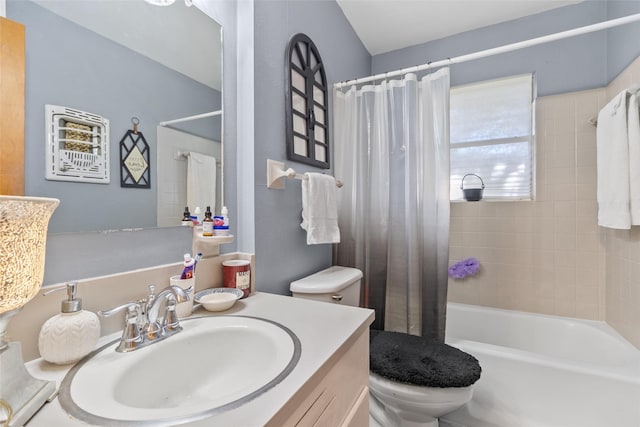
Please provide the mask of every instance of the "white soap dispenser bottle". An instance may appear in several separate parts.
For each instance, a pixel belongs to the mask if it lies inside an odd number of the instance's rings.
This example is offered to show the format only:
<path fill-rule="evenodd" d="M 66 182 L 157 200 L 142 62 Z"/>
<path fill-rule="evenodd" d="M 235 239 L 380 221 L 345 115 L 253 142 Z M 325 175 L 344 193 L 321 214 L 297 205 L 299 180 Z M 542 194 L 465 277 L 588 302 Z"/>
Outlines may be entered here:
<path fill-rule="evenodd" d="M 43 359 L 53 364 L 69 364 L 79 360 L 93 350 L 100 336 L 100 322 L 97 315 L 89 311 L 82 310 L 82 300 L 76 297 L 77 282 L 66 283 L 67 299 L 61 302 L 61 313 L 54 316 L 47 320 L 41 328 L 38 343 L 39 350 Z M 44 293 L 44 295 L 65 289 L 64 286 Z"/>

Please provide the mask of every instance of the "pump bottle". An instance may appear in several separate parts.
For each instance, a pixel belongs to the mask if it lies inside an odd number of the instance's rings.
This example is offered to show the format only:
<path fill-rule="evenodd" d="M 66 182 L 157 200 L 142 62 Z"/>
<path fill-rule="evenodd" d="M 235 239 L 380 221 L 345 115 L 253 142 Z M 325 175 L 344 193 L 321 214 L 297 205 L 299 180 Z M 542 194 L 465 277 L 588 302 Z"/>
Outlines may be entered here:
<path fill-rule="evenodd" d="M 43 359 L 51 363 L 63 365 L 76 362 L 89 353 L 94 349 L 100 336 L 100 322 L 98 316 L 93 312 L 82 310 L 82 300 L 76 297 L 77 282 L 66 283 L 67 299 L 61 302 L 61 312 L 47 320 L 41 328 L 38 341 L 38 348 Z M 48 291 L 44 295 L 65 289 L 65 286 Z"/>

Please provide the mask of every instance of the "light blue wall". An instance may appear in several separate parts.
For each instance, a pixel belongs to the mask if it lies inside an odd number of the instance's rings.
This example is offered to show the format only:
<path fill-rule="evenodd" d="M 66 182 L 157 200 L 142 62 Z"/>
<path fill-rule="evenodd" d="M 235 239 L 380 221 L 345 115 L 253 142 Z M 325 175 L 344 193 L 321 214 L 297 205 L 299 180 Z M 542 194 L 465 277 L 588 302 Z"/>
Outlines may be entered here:
<path fill-rule="evenodd" d="M 515 74 L 536 71 L 539 96 L 596 88 L 605 86 L 635 59 L 640 55 L 640 24 L 636 23 L 545 44 L 487 58 L 451 66 L 452 86 Z M 427 43 L 374 56 L 372 60 L 372 74 L 376 74 L 466 54 L 584 26 L 628 15 L 640 13 L 640 0 L 609 0 L 605 1 L 587 1 L 515 20 L 459 34 Z"/>
<path fill-rule="evenodd" d="M 630 64 L 635 59 L 640 55 L 640 23 L 636 22 L 607 30 L 607 55 L 606 59 L 607 67 L 607 79 L 609 83 L 612 80 Z M 640 13 L 640 1 L 636 0 L 609 0 L 607 3 L 607 19 L 613 19 Z"/>
<path fill-rule="evenodd" d="M 606 33 L 602 31 L 477 60 L 453 65 L 451 69 L 451 86 L 522 73 L 536 72 L 539 96 L 605 86 L 607 81 L 606 52 Z M 458 56 L 575 28 L 606 20 L 607 14 L 606 1 L 587 1 L 581 3 L 459 34 L 427 43 L 374 56 L 371 70 L 375 74 Z"/>
<path fill-rule="evenodd" d="M 287 180 L 285 190 L 269 190 L 266 186 L 266 162 L 268 158 L 285 162 L 287 167 L 293 167 L 298 172 L 321 171 L 286 159 L 285 138 L 285 52 L 290 36 L 300 32 L 307 34 L 316 44 L 325 66 L 329 86 L 338 81 L 370 73 L 370 56 L 335 2 L 319 0 L 296 1 L 256 0 L 255 5 L 255 170 L 255 195 L 257 286 L 259 290 L 287 295 L 290 281 L 332 265 L 332 245 L 306 245 L 306 233 L 300 228 L 301 216 L 301 181 Z"/>
<path fill-rule="evenodd" d="M 8 5 L 9 18 L 26 25 L 26 107 L 25 146 L 25 194 L 59 198 L 62 202 L 52 217 L 49 227 L 52 232 L 86 231 L 156 226 L 157 185 L 156 150 L 156 127 L 160 121 L 218 110 L 221 104 L 220 93 L 127 48 L 67 20 L 32 2 L 9 0 Z M 100 115 L 110 120 L 109 156 L 111 179 L 109 184 L 93 184 L 45 180 L 45 104 L 61 105 Z M 132 128 L 131 120 L 133 116 L 140 118 L 140 130 L 149 146 L 151 189 L 120 188 L 119 142 L 128 130 Z M 177 127 L 196 135 L 219 140 L 220 117 L 196 121 Z"/>

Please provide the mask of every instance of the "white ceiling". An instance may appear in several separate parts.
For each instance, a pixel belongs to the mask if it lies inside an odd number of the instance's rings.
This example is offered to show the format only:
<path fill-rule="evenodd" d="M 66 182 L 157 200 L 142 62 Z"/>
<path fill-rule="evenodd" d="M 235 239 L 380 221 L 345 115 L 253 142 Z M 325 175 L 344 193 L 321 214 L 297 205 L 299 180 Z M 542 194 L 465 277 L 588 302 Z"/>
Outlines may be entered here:
<path fill-rule="evenodd" d="M 579 3 L 584 0 L 336 0 L 348 20 L 370 54 L 375 55 L 423 43 L 467 31 L 515 19 L 572 4 Z"/>

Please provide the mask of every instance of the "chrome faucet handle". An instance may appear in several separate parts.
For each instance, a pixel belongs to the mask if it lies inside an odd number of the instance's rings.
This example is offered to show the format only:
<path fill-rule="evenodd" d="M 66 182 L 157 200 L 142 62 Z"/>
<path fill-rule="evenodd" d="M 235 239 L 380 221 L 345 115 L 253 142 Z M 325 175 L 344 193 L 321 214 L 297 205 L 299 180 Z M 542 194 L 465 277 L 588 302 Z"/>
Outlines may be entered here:
<path fill-rule="evenodd" d="M 176 302 L 175 298 L 169 297 L 167 301 L 165 313 L 163 320 L 163 329 L 165 333 L 174 333 L 179 332 L 182 328 L 179 323 L 179 320 L 176 311 Z"/>
<path fill-rule="evenodd" d="M 126 324 L 121 338 L 120 343 L 116 349 L 119 352 L 126 352 L 134 350 L 144 341 L 143 337 L 140 333 L 140 330 L 138 326 L 138 321 L 139 315 L 137 306 L 129 306 L 126 316 Z"/>
<path fill-rule="evenodd" d="M 138 303 L 130 302 L 108 310 L 98 312 L 101 316 L 108 317 L 113 315 L 125 309 L 127 310 L 125 317 L 125 325 L 120 342 L 116 350 L 118 352 L 126 352 L 134 350 L 140 346 L 144 340 L 140 332 L 138 325 L 140 314 L 140 307 Z"/>
<path fill-rule="evenodd" d="M 136 302 L 129 302 L 115 307 L 108 310 L 102 310 L 98 311 L 98 315 L 105 317 L 109 317 L 122 311 L 125 309 L 129 310 L 134 309 L 137 315 L 140 311 L 140 305 Z M 127 312 L 127 317 L 129 314 Z"/>
<path fill-rule="evenodd" d="M 155 284 L 151 284 L 149 285 L 148 286 L 148 295 L 146 300 L 147 304 L 147 306 L 152 306 L 156 298 L 156 286 Z"/>

